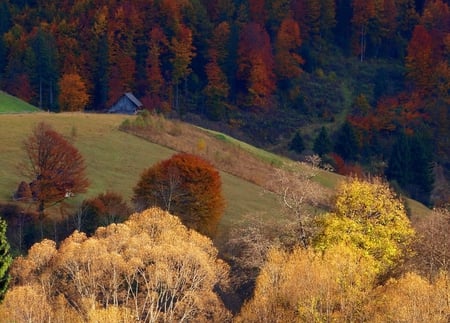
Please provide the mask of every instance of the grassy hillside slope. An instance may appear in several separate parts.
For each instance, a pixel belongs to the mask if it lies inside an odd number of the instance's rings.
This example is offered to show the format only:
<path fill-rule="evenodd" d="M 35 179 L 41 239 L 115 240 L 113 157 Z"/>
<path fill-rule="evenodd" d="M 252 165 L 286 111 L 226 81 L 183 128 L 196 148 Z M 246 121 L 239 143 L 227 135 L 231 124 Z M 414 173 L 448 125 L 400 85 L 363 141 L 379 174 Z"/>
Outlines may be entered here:
<path fill-rule="evenodd" d="M 32 112 L 36 112 L 40 111 L 39 109 L 31 105 L 26 102 L 19 99 L 4 92 L 0 91 L 0 114 L 7 113 L 19 113 Z"/>
<path fill-rule="evenodd" d="M 91 182 L 91 186 L 86 194 L 78 196 L 74 202 L 78 202 L 87 197 L 91 197 L 107 190 L 119 192 L 127 199 L 131 198 L 133 188 L 143 170 L 158 161 L 170 157 L 175 151 L 118 130 L 118 127 L 126 117 L 117 115 L 68 113 L 57 114 L 47 113 L 35 113 L 33 114 L 22 114 L 0 115 L 0 155 L 2 159 L 2 166 L 0 170 L 0 202 L 9 202 L 20 181 L 24 179 L 20 174 L 17 166 L 25 157 L 22 147 L 22 142 L 31 132 L 35 124 L 41 121 L 47 122 L 67 138 L 73 141 L 75 146 L 79 149 L 85 158 L 88 168 L 88 176 Z M 261 212 L 277 209 L 277 202 L 272 195 L 264 193 L 260 187 L 236 177 L 222 172 L 223 189 L 227 202 L 227 208 L 223 221 L 223 225 L 227 226 L 239 220 L 241 216 L 250 212 Z"/>

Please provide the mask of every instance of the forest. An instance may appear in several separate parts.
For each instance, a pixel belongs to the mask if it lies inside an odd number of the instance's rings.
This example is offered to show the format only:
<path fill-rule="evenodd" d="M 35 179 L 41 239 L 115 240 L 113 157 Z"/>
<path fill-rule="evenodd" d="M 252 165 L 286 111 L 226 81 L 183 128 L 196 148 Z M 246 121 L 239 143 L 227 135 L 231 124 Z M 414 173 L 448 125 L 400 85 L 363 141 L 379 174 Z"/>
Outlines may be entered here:
<path fill-rule="evenodd" d="M 0 88 L 45 110 L 56 111 L 104 111 L 126 92 L 132 92 L 143 102 L 146 109 L 226 132 L 261 147 L 301 159 L 305 152 L 315 151 L 340 174 L 369 174 L 386 176 L 399 191 L 428 205 L 441 206 L 448 202 L 449 157 L 449 91 L 450 13 L 448 1 L 440 0 L 234 0 L 194 0 L 80 1 L 0 0 Z"/>

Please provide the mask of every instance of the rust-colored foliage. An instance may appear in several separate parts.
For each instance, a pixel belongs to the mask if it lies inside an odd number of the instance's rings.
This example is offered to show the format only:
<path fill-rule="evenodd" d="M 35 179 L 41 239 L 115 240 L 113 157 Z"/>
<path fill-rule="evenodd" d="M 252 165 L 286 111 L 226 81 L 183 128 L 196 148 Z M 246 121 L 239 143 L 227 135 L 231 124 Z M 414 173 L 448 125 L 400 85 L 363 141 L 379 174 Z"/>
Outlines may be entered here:
<path fill-rule="evenodd" d="M 291 18 L 285 18 L 282 22 L 277 34 L 277 38 L 275 46 L 276 52 L 275 60 L 276 62 L 276 70 L 280 79 L 289 79 L 297 77 L 301 74 L 302 70 L 300 66 L 304 61 L 300 55 L 297 52 L 302 43 L 299 26 L 297 22 Z"/>
<path fill-rule="evenodd" d="M 406 60 L 407 76 L 410 81 L 420 89 L 425 90 L 430 89 L 432 85 L 433 73 L 434 68 L 433 50 L 432 37 L 424 26 L 420 25 L 417 25 L 414 30 L 412 38 L 408 46 Z"/>
<path fill-rule="evenodd" d="M 178 216 L 187 227 L 192 228 L 203 234 L 210 236 L 214 235 L 224 210 L 225 203 L 221 190 L 221 182 L 219 173 L 210 163 L 192 154 L 180 153 L 147 169 L 142 175 L 137 185 L 134 189 L 134 201 L 139 210 L 153 206 L 157 206 Z"/>
<path fill-rule="evenodd" d="M 255 22 L 262 24 L 264 24 L 266 19 L 265 1 L 263 0 L 249 0 L 248 3 L 249 3 L 249 7 L 250 19 Z"/>
<path fill-rule="evenodd" d="M 30 81 L 28 75 L 24 74 L 20 74 L 13 77 L 13 79 L 7 84 L 6 89 L 6 91 L 12 95 L 16 96 L 21 99 L 28 102 L 32 99 L 35 94 L 31 86 Z"/>
<path fill-rule="evenodd" d="M 131 210 L 120 194 L 108 191 L 108 192 L 99 194 L 99 195 L 91 199 L 84 201 L 81 207 L 81 211 L 85 214 L 86 221 L 83 232 L 91 234 L 100 226 L 106 226 L 113 223 L 120 223 L 126 220 L 131 212 Z"/>
<path fill-rule="evenodd" d="M 55 204 L 75 194 L 85 192 L 90 183 L 85 174 L 86 168 L 83 157 L 77 149 L 57 132 L 51 128 L 48 124 L 41 122 L 34 128 L 33 132 L 24 143 L 24 149 L 28 158 L 28 163 L 23 165 L 23 169 L 32 181 L 30 185 L 34 199 L 37 203 L 41 221 L 43 218 L 45 208 L 50 205 Z"/>
<path fill-rule="evenodd" d="M 335 153 L 331 153 L 331 157 L 333 160 L 333 165 L 337 173 L 342 175 L 355 177 L 356 178 L 364 178 L 364 172 L 362 168 L 359 164 L 355 164 L 347 163 L 344 161 L 342 157 Z"/>
<path fill-rule="evenodd" d="M 59 97 L 59 102 L 61 111 L 83 111 L 85 107 L 89 101 L 89 96 L 87 92 L 86 86 L 79 74 L 75 73 L 68 74 L 64 74 L 61 79 L 59 83 L 60 92 Z"/>
<path fill-rule="evenodd" d="M 251 22 L 245 25 L 240 36 L 238 52 L 239 56 L 238 69 L 238 78 L 245 82 L 248 96 L 248 105 L 259 107 L 267 107 L 270 102 L 270 98 L 275 89 L 275 77 L 273 72 L 274 60 L 269 36 L 266 30 L 259 24 Z"/>

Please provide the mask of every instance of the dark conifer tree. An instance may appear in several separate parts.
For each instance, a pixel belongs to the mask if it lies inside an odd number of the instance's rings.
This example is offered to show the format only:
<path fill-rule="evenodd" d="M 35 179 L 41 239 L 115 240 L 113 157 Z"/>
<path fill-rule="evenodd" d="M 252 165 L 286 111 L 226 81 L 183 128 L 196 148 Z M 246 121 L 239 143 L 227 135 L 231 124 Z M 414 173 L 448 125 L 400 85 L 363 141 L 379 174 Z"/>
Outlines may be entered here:
<path fill-rule="evenodd" d="M 319 133 L 314 142 L 313 151 L 319 155 L 320 156 L 322 156 L 328 153 L 332 150 L 332 146 L 331 143 L 328 133 L 325 127 L 322 127 Z"/>
<path fill-rule="evenodd" d="M 300 153 L 305 149 L 305 145 L 304 144 L 303 139 L 299 131 L 298 130 L 290 143 L 289 148 L 289 150 L 296 151 L 294 152 Z"/>
<path fill-rule="evenodd" d="M 338 133 L 334 148 L 335 152 L 341 156 L 345 160 L 350 161 L 354 161 L 357 159 L 358 151 L 359 151 L 358 142 L 355 132 L 352 126 L 346 121 Z"/>

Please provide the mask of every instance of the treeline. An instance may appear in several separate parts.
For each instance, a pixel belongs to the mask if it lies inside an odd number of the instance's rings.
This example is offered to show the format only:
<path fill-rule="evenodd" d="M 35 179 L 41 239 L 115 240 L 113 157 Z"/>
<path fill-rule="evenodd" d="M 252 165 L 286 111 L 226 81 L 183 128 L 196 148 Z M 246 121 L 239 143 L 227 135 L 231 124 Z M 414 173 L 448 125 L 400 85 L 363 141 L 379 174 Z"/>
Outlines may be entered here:
<path fill-rule="evenodd" d="M 192 112 L 243 130 L 254 143 L 273 146 L 285 142 L 284 151 L 288 150 L 287 143 L 302 126 L 313 123 L 324 124 L 333 135 L 329 161 L 341 173 L 354 172 L 363 164 L 363 171 L 386 175 L 413 197 L 427 203 L 444 204 L 449 198 L 443 193 L 450 159 L 448 108 L 450 79 L 449 54 L 450 11 L 447 1 L 381 0 L 285 0 L 207 1 L 203 0 L 75 1 L 62 1 L 57 4 L 43 1 L 13 1 L 1 0 L 0 5 L 0 83 L 2 89 L 42 108 L 58 111 L 89 110 L 102 111 L 112 104 L 125 92 L 132 91 L 148 109 L 182 116 Z M 409 157 L 394 158 L 396 140 L 400 141 L 405 135 L 420 148 L 411 148 L 407 155 L 419 154 L 419 166 Z M 442 187 L 432 194 L 434 177 L 431 171 L 432 162 L 443 169 L 444 180 L 438 183 Z M 321 127 L 317 127 L 304 134 L 307 142 L 304 148 L 310 148 Z M 347 120 L 346 128 L 340 129 L 343 114 Z M 273 128 L 279 129 L 279 136 L 274 135 Z"/>

